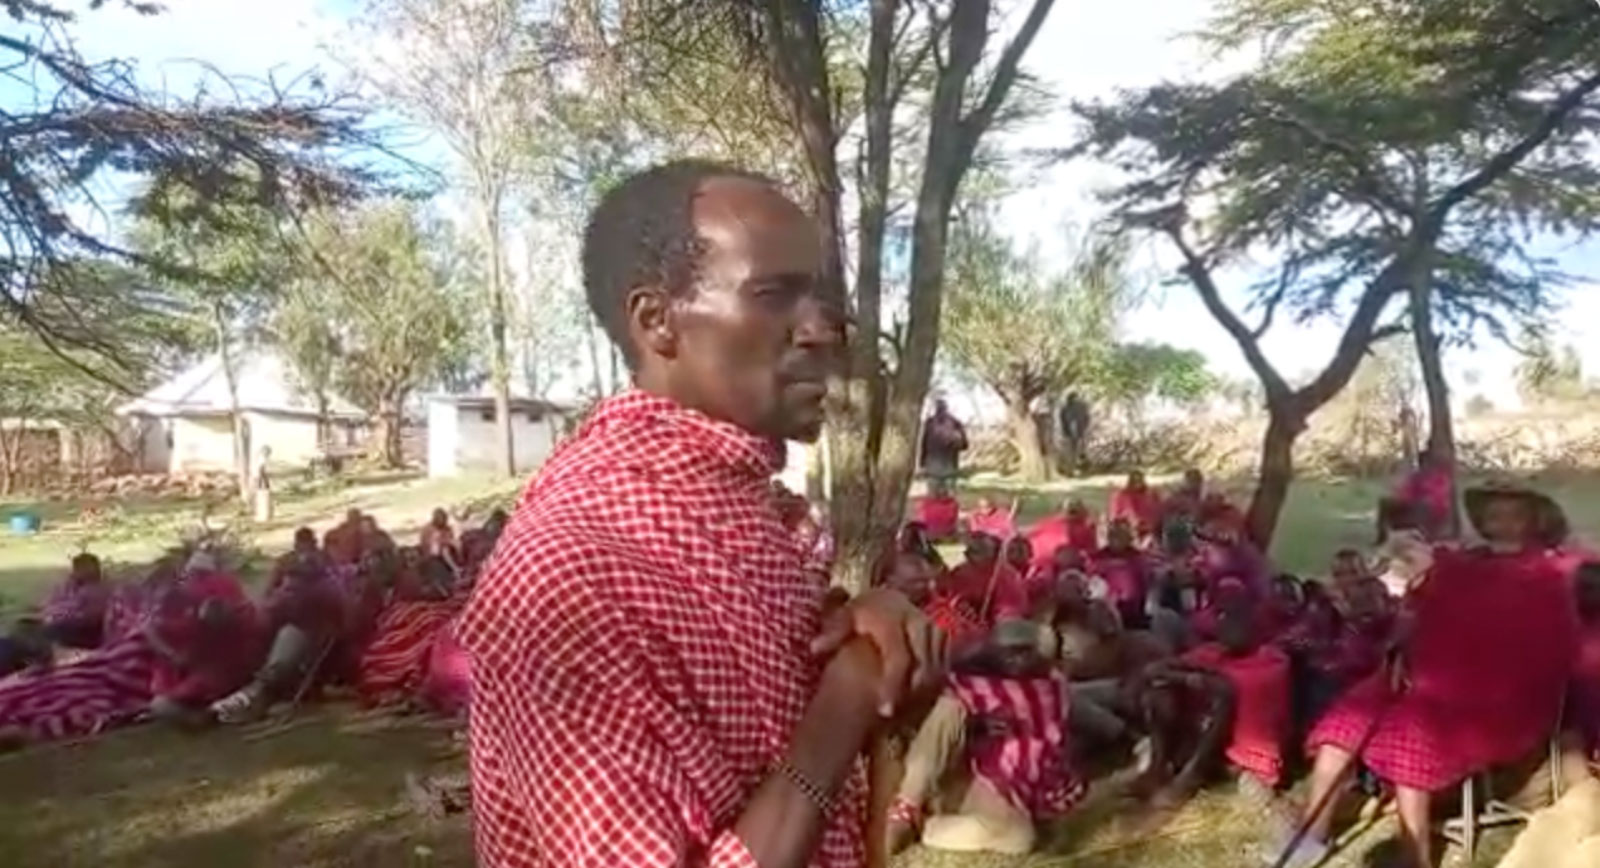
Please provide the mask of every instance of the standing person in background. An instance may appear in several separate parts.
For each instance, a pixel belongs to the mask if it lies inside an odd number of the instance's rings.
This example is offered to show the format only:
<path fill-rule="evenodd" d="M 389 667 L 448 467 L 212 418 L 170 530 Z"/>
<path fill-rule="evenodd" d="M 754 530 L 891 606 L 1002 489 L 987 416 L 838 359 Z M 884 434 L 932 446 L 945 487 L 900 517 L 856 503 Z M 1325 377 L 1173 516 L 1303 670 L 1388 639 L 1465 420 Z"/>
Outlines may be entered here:
<path fill-rule="evenodd" d="M 964 425 L 950 413 L 945 399 L 939 399 L 934 402 L 934 412 L 924 423 L 921 446 L 921 462 L 923 471 L 930 479 L 952 484 L 959 475 L 961 454 L 969 447 Z"/>
<path fill-rule="evenodd" d="M 602 402 L 529 483 L 458 625 L 457 636 L 472 658 L 471 767 L 477 858 L 485 868 L 688 868 L 856 868 L 865 862 L 863 746 L 884 716 L 894 713 L 911 688 L 942 680 L 942 638 L 902 594 L 882 589 L 864 592 L 823 618 L 824 585 L 809 571 L 797 536 L 784 525 L 769 482 L 782 466 L 784 440 L 814 441 L 821 432 L 826 383 L 841 355 L 846 324 L 822 278 L 821 242 L 813 222 L 767 179 L 715 164 L 685 160 L 647 170 L 610 189 L 591 216 L 583 242 L 584 281 L 591 311 L 624 353 L 636 388 Z"/>
<path fill-rule="evenodd" d="M 1090 407 L 1076 391 L 1068 393 L 1059 410 L 1058 419 L 1062 442 L 1064 470 L 1068 476 L 1076 476 L 1080 471 L 1084 463 L 1084 452 L 1090 424 Z"/>

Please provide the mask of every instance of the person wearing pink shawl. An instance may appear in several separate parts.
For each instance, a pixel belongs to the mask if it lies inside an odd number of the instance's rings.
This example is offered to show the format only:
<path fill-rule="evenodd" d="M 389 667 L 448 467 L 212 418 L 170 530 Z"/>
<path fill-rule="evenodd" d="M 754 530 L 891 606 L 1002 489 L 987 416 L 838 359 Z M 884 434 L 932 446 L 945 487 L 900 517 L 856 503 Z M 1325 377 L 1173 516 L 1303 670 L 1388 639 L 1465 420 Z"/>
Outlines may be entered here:
<path fill-rule="evenodd" d="M 980 496 L 974 508 L 965 518 L 968 533 L 981 533 L 1002 540 L 1009 540 L 1016 535 L 1016 528 L 1012 512 L 1008 510 L 1003 510 L 996 506 L 990 498 Z"/>
<path fill-rule="evenodd" d="M 45 634 L 54 644 L 70 648 L 89 649 L 99 647 L 102 641 L 105 618 L 112 590 L 104 579 L 100 559 L 85 551 L 72 559 L 70 572 L 65 581 L 50 593 L 41 607 L 40 616 Z"/>
<path fill-rule="evenodd" d="M 1000 541 L 986 535 L 976 534 L 969 539 L 964 562 L 949 572 L 945 584 L 951 594 L 963 601 L 979 614 L 986 627 L 1003 617 L 1026 617 L 1030 608 L 1030 594 L 1024 576 L 1002 558 Z"/>
<path fill-rule="evenodd" d="M 1401 508 L 1414 519 L 1417 529 L 1430 539 L 1442 539 L 1449 531 L 1455 491 L 1451 472 L 1443 462 L 1434 460 L 1428 451 L 1418 455 L 1418 466 L 1398 484 L 1387 501 L 1389 509 Z M 1380 505 L 1380 514 L 1386 510 Z"/>
<path fill-rule="evenodd" d="M 1469 490 L 1466 497 L 1467 514 L 1486 545 L 1464 550 L 1439 549 L 1431 573 L 1409 593 L 1399 629 L 1399 650 L 1394 663 L 1346 692 L 1319 722 L 1307 740 L 1315 757 L 1309 805 L 1325 800 L 1339 784 L 1355 753 L 1376 775 L 1395 786 L 1403 847 L 1415 866 L 1432 866 L 1431 812 L 1434 794 L 1480 771 L 1527 757 L 1552 734 L 1578 649 L 1578 619 L 1566 573 L 1551 552 L 1565 540 L 1568 526 L 1560 508 L 1548 496 L 1524 487 L 1506 485 Z M 1333 809 L 1316 816 L 1307 838 L 1292 856 L 1290 866 L 1312 865 L 1325 856 Z"/>
<path fill-rule="evenodd" d="M 935 484 L 926 495 L 915 501 L 913 512 L 915 521 L 922 526 L 929 538 L 934 541 L 954 540 L 959 534 L 960 504 L 942 485 Z"/>
<path fill-rule="evenodd" d="M 1109 517 L 1113 520 L 1124 519 L 1131 523 L 1140 539 L 1151 537 L 1159 531 L 1163 512 L 1163 501 L 1160 493 L 1149 486 L 1142 471 L 1135 470 L 1129 473 L 1125 486 L 1114 493 L 1110 503 Z"/>
<path fill-rule="evenodd" d="M 191 556 L 177 585 L 160 601 L 155 619 L 147 625 L 146 634 L 159 655 L 152 682 L 151 714 L 158 719 L 179 723 L 197 723 L 209 715 L 209 705 L 247 683 L 266 652 L 267 634 L 260 614 L 237 579 L 221 569 L 214 555 L 203 551 Z"/>

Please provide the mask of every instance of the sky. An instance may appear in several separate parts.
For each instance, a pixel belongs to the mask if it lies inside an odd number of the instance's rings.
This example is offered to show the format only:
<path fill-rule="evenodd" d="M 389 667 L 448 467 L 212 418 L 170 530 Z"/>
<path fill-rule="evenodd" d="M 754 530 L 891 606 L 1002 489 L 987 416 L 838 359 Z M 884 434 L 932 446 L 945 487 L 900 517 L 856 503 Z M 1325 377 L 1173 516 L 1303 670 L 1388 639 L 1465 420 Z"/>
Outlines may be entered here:
<path fill-rule="evenodd" d="M 244 78 L 292 77 L 317 66 L 336 77 L 339 67 L 325 47 L 338 44 L 358 4 L 349 0 L 166 0 L 166 13 L 145 19 L 114 8 L 85 15 L 75 33 L 87 57 L 133 59 L 146 79 L 181 91 L 190 86 L 205 65 Z M 1210 77 L 1226 71 L 1228 65 L 1203 55 L 1183 34 L 1201 26 L 1211 7 L 1210 0 L 1117 0 L 1113 2 L 1058 2 L 1031 51 L 1026 65 L 1063 101 L 1112 95 L 1116 89 L 1152 84 L 1163 79 Z M 1046 250 L 1066 225 L 1086 222 L 1094 213 L 1093 192 L 1113 177 L 1105 168 L 1081 161 L 1046 169 L 1036 183 L 1006 203 L 1001 217 L 1014 236 L 1036 239 Z M 1124 332 L 1128 339 L 1164 342 L 1204 352 L 1214 368 L 1234 378 L 1250 376 L 1238 350 L 1185 285 L 1152 286 L 1146 302 L 1129 319 Z M 1570 272 L 1590 276 L 1566 293 L 1566 308 L 1557 324 L 1557 340 L 1578 346 L 1590 372 L 1600 369 L 1600 242 L 1561 251 L 1560 262 Z M 1337 339 L 1337 323 L 1278 323 L 1264 341 L 1264 350 L 1287 375 L 1316 369 L 1325 364 Z M 1475 372 L 1479 391 L 1502 407 L 1516 404 L 1511 375 L 1517 356 L 1485 337 L 1475 349 L 1452 350 L 1446 364 L 1459 384 L 1467 371 Z M 1070 141 L 1074 125 L 1062 110 L 1012 135 L 1008 145 L 1037 149 Z M 1168 273 L 1171 265 L 1152 252 L 1141 271 Z M 1467 398 L 1465 386 L 1456 389 L 1458 399 Z"/>

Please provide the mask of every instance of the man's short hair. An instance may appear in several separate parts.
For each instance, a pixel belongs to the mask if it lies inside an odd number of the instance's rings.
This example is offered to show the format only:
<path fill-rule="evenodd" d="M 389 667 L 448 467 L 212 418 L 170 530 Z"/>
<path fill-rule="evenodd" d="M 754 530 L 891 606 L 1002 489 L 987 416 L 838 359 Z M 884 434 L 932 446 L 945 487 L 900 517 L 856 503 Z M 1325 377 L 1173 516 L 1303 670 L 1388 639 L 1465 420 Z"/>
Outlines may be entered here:
<path fill-rule="evenodd" d="M 590 310 L 631 366 L 638 364 L 634 348 L 630 345 L 624 307 L 628 293 L 641 286 L 656 285 L 675 295 L 689 291 L 696 277 L 701 244 L 693 223 L 693 201 L 701 186 L 710 179 L 733 178 L 773 184 L 770 178 L 727 165 L 703 160 L 679 160 L 656 166 L 629 177 L 605 194 L 591 214 L 583 237 L 582 262 L 585 290 Z"/>

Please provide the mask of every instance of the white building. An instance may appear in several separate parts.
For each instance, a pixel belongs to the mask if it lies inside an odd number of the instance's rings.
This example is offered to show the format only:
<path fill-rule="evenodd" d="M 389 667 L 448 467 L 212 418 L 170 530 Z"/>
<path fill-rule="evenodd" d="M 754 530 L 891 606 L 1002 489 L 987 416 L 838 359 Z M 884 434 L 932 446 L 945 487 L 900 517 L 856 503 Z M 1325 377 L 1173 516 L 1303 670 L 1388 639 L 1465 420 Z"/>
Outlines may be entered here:
<path fill-rule="evenodd" d="M 134 428 L 136 471 L 177 474 L 232 471 L 234 456 L 231 397 L 219 356 L 211 356 L 116 410 Z M 322 438 L 316 400 L 296 386 L 290 366 L 274 350 L 247 350 L 237 361 L 238 401 L 249 453 L 253 462 L 264 447 L 270 449 L 272 463 L 305 464 L 329 450 L 348 449 L 358 444 L 368 416 L 344 398 L 329 396 L 327 441 Z"/>
<path fill-rule="evenodd" d="M 427 398 L 427 464 L 429 477 L 446 477 L 478 472 L 492 472 L 498 469 L 502 446 L 498 436 L 494 399 L 487 396 L 436 395 Z M 540 400 L 513 397 L 510 402 L 516 473 L 527 473 L 541 466 L 549 456 L 556 442 L 566 433 L 571 415 L 565 408 Z"/>

